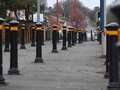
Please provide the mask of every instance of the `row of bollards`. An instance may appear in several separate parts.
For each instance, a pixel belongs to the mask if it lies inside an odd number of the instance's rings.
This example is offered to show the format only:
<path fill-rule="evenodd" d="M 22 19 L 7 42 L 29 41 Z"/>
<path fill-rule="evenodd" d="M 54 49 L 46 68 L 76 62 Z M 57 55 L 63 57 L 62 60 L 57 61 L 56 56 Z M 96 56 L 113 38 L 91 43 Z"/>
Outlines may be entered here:
<path fill-rule="evenodd" d="M 2 54 L 2 30 L 6 29 L 5 30 L 5 47 L 4 51 L 7 52 L 11 51 L 10 52 L 10 67 L 8 71 L 8 75 L 20 75 L 20 72 L 18 68 L 18 37 L 19 26 L 20 24 L 21 28 L 20 49 L 26 49 L 25 42 L 25 32 L 26 28 L 25 23 L 19 24 L 19 22 L 17 20 L 13 20 L 8 23 L 2 23 L 5 22 L 4 19 L 0 18 L 0 84 L 5 84 L 5 80 L 3 76 L 3 68 L 2 63 L 3 65 Z M 64 26 L 62 27 L 63 31 L 63 37 L 62 50 L 67 50 L 67 47 L 71 47 L 76 45 L 78 39 L 78 43 L 82 43 L 83 41 L 87 41 L 87 39 L 86 32 L 83 30 L 78 30 L 78 35 L 76 29 L 74 27 L 70 27 Z M 32 26 L 32 35 L 31 42 L 32 40 L 31 46 L 36 46 L 36 56 L 34 62 L 35 63 L 44 63 L 42 56 L 42 45 L 44 45 L 44 29 L 45 29 L 43 24 L 41 23 L 36 23 L 36 24 Z M 57 46 L 58 41 L 59 27 L 58 25 L 53 25 L 52 28 L 52 53 L 58 53 Z"/>
<path fill-rule="evenodd" d="M 63 30 L 63 39 L 62 43 L 63 41 L 62 46 L 62 50 L 67 50 L 67 44 L 69 48 L 70 47 L 75 46 L 75 45 L 77 42 L 78 39 L 78 43 L 82 43 L 82 41 L 87 41 L 87 36 L 85 31 L 84 30 L 80 30 L 78 31 L 79 33 L 77 37 L 77 31 L 76 33 L 75 28 L 71 27 L 64 26 L 61 28 L 63 28 L 62 32 Z M 57 35 L 59 31 L 59 27 L 57 25 L 53 25 L 52 30 L 53 30 L 52 33 L 52 43 L 53 47 L 52 52 L 54 53 L 58 53 L 57 46 L 57 42 L 58 38 Z M 67 43 L 68 40 L 68 45 Z M 77 38 L 78 37 L 80 38 Z"/>

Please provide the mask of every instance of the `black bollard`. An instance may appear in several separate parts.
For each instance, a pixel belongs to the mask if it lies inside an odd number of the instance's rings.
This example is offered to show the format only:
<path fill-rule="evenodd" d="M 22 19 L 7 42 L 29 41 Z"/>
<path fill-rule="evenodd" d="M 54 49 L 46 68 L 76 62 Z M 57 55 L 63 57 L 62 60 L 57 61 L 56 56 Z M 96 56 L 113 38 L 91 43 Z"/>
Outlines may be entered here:
<path fill-rule="evenodd" d="M 84 30 L 85 29 L 81 28 L 81 39 L 82 43 L 84 40 Z"/>
<path fill-rule="evenodd" d="M 67 50 L 66 43 L 66 39 L 67 27 L 65 26 L 63 26 L 63 43 L 62 50 Z"/>
<path fill-rule="evenodd" d="M 9 23 L 5 23 L 5 45 L 4 52 L 9 52 L 10 51 L 9 47 L 10 41 L 10 30 Z"/>
<path fill-rule="evenodd" d="M 110 47 L 110 53 L 109 51 L 110 55 L 109 58 L 110 56 L 109 67 L 109 81 L 108 90 L 120 90 L 120 84 L 119 80 L 120 82 L 119 76 L 119 72 L 118 61 L 119 63 L 117 56 L 118 58 L 117 53 L 118 49 L 116 45 L 116 44 L 118 40 L 118 31 L 119 25 L 116 23 L 111 23 L 107 25 L 106 28 L 107 29 L 106 34 L 109 35 L 109 45 L 110 43 L 109 49 Z"/>
<path fill-rule="evenodd" d="M 57 25 L 53 25 L 52 38 L 52 42 L 53 48 L 52 53 L 58 53 L 57 47 L 58 37 L 58 32 L 59 30 Z"/>
<path fill-rule="evenodd" d="M 82 37 L 83 41 L 87 41 L 87 33 L 84 28 L 83 30 L 82 28 Z"/>
<path fill-rule="evenodd" d="M 68 30 L 68 47 L 72 47 L 72 27 L 69 27 Z"/>
<path fill-rule="evenodd" d="M 95 41 L 93 39 L 93 31 L 91 29 L 91 41 Z"/>
<path fill-rule="evenodd" d="M 80 28 L 78 31 L 78 43 L 82 43 L 82 32 Z"/>
<path fill-rule="evenodd" d="M 25 33 L 26 27 L 24 23 L 22 23 L 21 26 L 21 44 L 20 49 L 26 49 L 25 42 Z"/>
<path fill-rule="evenodd" d="M 36 57 L 34 63 L 43 63 L 42 54 L 42 49 L 43 37 L 42 38 L 43 34 L 42 36 L 43 33 L 42 33 L 44 29 L 42 29 L 43 25 L 41 23 L 37 23 L 36 26 Z"/>
<path fill-rule="evenodd" d="M 72 28 L 72 46 L 75 46 L 75 31 L 74 30 L 76 29 Z"/>
<path fill-rule="evenodd" d="M 87 41 L 87 31 L 85 31 L 84 35 L 85 37 L 85 41 Z"/>
<path fill-rule="evenodd" d="M 60 35 L 58 30 L 57 35 L 57 41 L 59 44 L 60 40 Z"/>
<path fill-rule="evenodd" d="M 110 48 L 111 50 L 110 45 L 110 39 L 109 35 L 106 35 L 106 41 L 107 39 L 106 44 L 106 62 L 105 60 L 106 71 L 104 76 L 105 78 L 109 78 L 109 69 L 110 57 Z"/>
<path fill-rule="evenodd" d="M 45 26 L 43 24 L 42 29 L 42 36 L 43 40 L 42 38 L 43 42 L 42 40 L 42 45 L 46 45 L 44 43 L 44 32 Z"/>
<path fill-rule="evenodd" d="M 2 30 L 4 29 L 3 26 L 4 19 L 2 18 L 0 18 L 0 85 L 4 85 L 5 84 L 5 80 L 3 76 L 3 61 L 2 48 Z"/>
<path fill-rule="evenodd" d="M 18 69 L 18 26 L 19 22 L 15 20 L 11 20 L 13 21 L 10 21 L 10 26 L 11 36 L 10 40 L 11 38 L 10 43 L 10 68 L 8 72 L 8 75 L 19 75 L 20 73 Z"/>
<path fill-rule="evenodd" d="M 32 28 L 32 35 L 31 39 L 32 43 L 31 42 L 31 47 L 35 47 L 35 25 L 32 25 L 31 30 Z"/>
<path fill-rule="evenodd" d="M 98 34 L 98 41 L 101 46 L 102 43 L 102 33 L 99 29 Z"/>
<path fill-rule="evenodd" d="M 77 30 L 75 28 L 74 35 L 74 42 L 76 45 L 77 41 Z"/>

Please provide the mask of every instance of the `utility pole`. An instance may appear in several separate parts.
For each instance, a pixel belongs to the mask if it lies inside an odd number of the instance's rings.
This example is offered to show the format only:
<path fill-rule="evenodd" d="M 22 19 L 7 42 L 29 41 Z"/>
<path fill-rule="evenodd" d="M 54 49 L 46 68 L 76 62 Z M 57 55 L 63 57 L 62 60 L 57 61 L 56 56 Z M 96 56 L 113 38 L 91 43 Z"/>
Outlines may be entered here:
<path fill-rule="evenodd" d="M 106 0 L 100 0 L 100 30 L 104 30 L 104 3 L 105 5 L 104 1 Z"/>
<path fill-rule="evenodd" d="M 105 10 L 106 6 L 106 0 L 100 0 L 100 32 L 104 31 L 104 27 L 106 23 L 106 10 L 105 12 L 106 8 Z M 106 55 L 106 36 L 103 35 L 103 33 L 101 33 L 101 37 L 102 51 L 102 57 L 105 57 Z"/>
<path fill-rule="evenodd" d="M 37 22 L 40 22 L 40 4 L 41 0 L 37 0 Z"/>
<path fill-rule="evenodd" d="M 56 11 L 57 21 L 57 26 L 59 23 L 59 4 L 58 0 L 57 1 L 56 7 Z"/>
<path fill-rule="evenodd" d="M 103 39 L 102 37 L 103 45 L 102 43 L 103 47 L 103 56 L 106 56 L 106 35 L 102 34 Z M 106 24 L 106 15 L 107 17 L 106 8 L 106 0 L 104 0 L 104 27 Z"/>

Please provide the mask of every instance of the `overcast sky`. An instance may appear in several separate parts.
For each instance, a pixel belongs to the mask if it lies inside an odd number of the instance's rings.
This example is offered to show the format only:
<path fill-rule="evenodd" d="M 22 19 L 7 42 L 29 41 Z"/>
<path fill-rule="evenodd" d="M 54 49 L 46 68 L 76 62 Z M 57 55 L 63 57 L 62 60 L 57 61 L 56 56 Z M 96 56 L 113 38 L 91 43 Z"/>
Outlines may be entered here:
<path fill-rule="evenodd" d="M 100 4 L 100 0 L 80 0 L 83 4 L 84 5 L 89 8 L 92 9 L 96 6 L 99 6 Z M 56 2 L 57 0 L 47 0 L 48 2 L 48 6 L 53 6 Z M 115 0 L 106 0 L 106 4 L 108 5 L 114 1 Z M 63 0 L 58 0 L 60 1 L 65 1 Z"/>

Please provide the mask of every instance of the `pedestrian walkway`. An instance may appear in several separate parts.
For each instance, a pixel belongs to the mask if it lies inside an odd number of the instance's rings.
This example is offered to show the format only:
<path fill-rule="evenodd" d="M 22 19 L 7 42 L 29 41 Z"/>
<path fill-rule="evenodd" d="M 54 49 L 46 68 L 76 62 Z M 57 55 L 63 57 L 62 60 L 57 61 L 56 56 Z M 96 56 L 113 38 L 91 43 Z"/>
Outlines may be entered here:
<path fill-rule="evenodd" d="M 85 42 L 82 44 L 75 44 L 77 45 L 73 47 L 68 49 L 67 51 L 61 51 L 62 45 L 63 44 L 59 43 L 58 48 L 59 53 L 54 54 L 50 52 L 52 51 L 52 46 L 51 42 L 45 42 L 45 46 L 43 46 L 43 54 L 44 64 L 35 64 L 33 63 L 35 59 L 35 47 L 31 47 L 30 44 L 26 45 L 27 49 L 25 50 L 20 50 L 19 48 L 19 69 L 22 75 L 16 76 L 15 75 L 11 76 L 7 75 L 7 73 L 9 69 L 9 53 L 4 53 L 4 66 L 3 64 L 4 70 L 4 76 L 7 82 L 9 83 L 8 86 L 0 86 L 0 90 L 106 90 L 107 84 L 107 80 L 104 79 L 104 73 L 105 69 L 104 62 L 105 60 L 101 58 L 99 58 L 101 54 L 101 46 L 96 42 Z"/>

